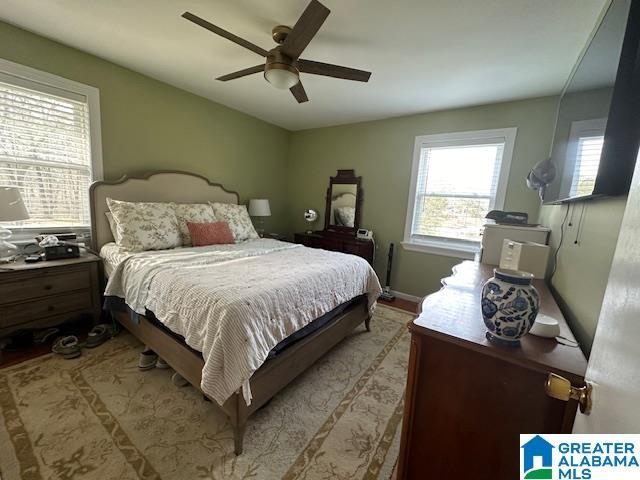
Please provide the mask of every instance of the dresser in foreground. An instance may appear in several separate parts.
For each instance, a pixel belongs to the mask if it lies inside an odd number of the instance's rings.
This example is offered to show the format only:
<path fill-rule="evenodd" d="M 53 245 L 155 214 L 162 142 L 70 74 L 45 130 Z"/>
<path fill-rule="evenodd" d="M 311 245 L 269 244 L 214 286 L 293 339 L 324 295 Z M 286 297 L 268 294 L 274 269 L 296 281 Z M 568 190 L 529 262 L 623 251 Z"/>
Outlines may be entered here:
<path fill-rule="evenodd" d="M 570 433 L 577 408 L 576 401 L 565 402 L 551 398 L 545 392 L 545 384 L 549 373 L 561 375 L 576 386 L 583 386 L 587 361 L 579 348 L 561 344 L 555 340 L 527 335 L 521 340 L 521 347 L 500 347 L 487 342 L 480 307 L 481 287 L 493 274 L 493 267 L 470 261 L 454 267 L 453 276 L 443 280 L 443 289 L 423 300 L 419 317 L 410 324 L 411 347 L 400 453 L 397 468 L 397 479 L 442 479 L 511 480 L 519 477 L 519 433 Z M 554 317 L 560 322 L 561 334 L 567 344 L 572 344 L 575 340 L 550 292 L 542 280 L 533 282 L 541 297 L 540 313 Z"/>

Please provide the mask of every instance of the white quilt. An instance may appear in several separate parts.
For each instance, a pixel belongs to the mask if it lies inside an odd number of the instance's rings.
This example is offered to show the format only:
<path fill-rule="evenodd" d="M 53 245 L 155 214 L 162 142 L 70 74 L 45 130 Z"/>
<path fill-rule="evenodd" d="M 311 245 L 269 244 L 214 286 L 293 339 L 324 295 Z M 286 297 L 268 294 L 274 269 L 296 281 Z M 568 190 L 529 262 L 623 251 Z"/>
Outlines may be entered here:
<path fill-rule="evenodd" d="M 242 388 L 245 401 L 250 404 L 249 378 L 262 365 L 271 349 L 288 336 L 339 305 L 361 294 L 367 294 L 370 308 L 374 306 L 381 289 L 375 272 L 365 260 L 356 256 L 310 248 L 269 239 L 257 239 L 233 245 L 221 245 L 135 253 L 122 260 L 110 275 L 105 294 L 123 298 L 130 308 L 143 315 L 148 308 L 168 328 L 184 337 L 187 345 L 203 353 L 204 361 L 201 388 L 211 398 L 221 405 L 235 392 Z"/>

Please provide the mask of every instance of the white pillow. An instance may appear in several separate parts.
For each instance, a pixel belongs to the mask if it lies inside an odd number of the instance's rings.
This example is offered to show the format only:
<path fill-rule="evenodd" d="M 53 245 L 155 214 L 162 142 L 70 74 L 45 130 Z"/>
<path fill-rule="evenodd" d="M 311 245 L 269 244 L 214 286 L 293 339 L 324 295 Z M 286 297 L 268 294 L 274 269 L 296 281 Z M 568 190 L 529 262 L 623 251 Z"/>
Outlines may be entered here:
<path fill-rule="evenodd" d="M 252 239 L 257 239 L 259 236 L 252 223 L 245 205 L 230 204 L 222 203 L 214 203 L 210 202 L 217 220 L 227 222 L 236 242 Z"/>
<path fill-rule="evenodd" d="M 117 226 L 115 221 L 111 212 L 105 212 L 105 215 L 107 218 L 112 235 L 116 243 L 119 244 L 120 242 L 120 237 L 117 230 Z"/>
<path fill-rule="evenodd" d="M 187 222 L 198 223 L 212 223 L 217 221 L 212 208 L 210 204 L 174 204 L 175 212 L 181 236 L 182 245 L 187 246 L 191 246 L 191 237 L 187 226 Z"/>
<path fill-rule="evenodd" d="M 117 234 L 113 236 L 118 240 L 118 245 L 129 251 L 157 250 L 173 248 L 182 245 L 181 237 L 175 212 L 174 205 L 169 203 L 129 202 L 107 198 L 106 201 L 115 221 Z"/>

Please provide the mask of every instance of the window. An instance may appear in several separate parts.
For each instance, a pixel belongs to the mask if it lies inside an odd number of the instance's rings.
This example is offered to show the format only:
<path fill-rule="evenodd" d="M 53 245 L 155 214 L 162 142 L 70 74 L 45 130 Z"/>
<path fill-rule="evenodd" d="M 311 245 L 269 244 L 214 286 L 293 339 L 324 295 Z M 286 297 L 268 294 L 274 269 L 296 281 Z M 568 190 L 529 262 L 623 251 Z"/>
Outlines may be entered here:
<path fill-rule="evenodd" d="M 0 185 L 17 186 L 20 190 L 30 218 L 9 226 L 19 232 L 23 229 L 27 232 L 31 229 L 42 231 L 86 227 L 90 225 L 88 188 L 92 181 L 102 177 L 100 142 L 99 105 L 97 89 L 10 62 L 0 60 Z"/>
<path fill-rule="evenodd" d="M 421 136 L 415 139 L 414 158 L 403 246 L 408 249 L 468 258 L 472 258 L 479 247 L 481 229 L 485 221 L 484 217 L 490 210 L 503 208 L 506 185 L 516 132 L 515 128 Z"/>

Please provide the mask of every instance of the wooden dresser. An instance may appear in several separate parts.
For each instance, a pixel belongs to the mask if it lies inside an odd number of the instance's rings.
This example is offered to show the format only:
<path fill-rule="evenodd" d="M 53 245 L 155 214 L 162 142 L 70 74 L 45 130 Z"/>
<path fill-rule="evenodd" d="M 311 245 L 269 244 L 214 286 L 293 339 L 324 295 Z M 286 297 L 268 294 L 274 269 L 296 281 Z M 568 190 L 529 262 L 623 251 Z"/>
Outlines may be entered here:
<path fill-rule="evenodd" d="M 361 240 L 352 235 L 338 234 L 330 232 L 318 231 L 310 233 L 295 233 L 295 242 L 309 247 L 341 252 L 356 255 L 365 259 L 371 264 L 373 264 L 374 252 L 374 243 L 369 240 Z"/>
<path fill-rule="evenodd" d="M 439 479 L 510 480 L 519 478 L 519 433 L 571 433 L 577 402 L 566 403 L 546 396 L 544 387 L 549 371 L 563 376 L 577 386 L 583 386 L 587 362 L 579 348 L 559 344 L 554 340 L 527 335 L 521 341 L 521 347 L 498 347 L 485 340 L 486 329 L 481 316 L 480 301 L 482 284 L 493 275 L 493 266 L 467 261 L 455 267 L 453 276 L 443 280 L 443 289 L 423 300 L 420 316 L 408 326 L 412 337 L 400 453 L 397 469 L 397 479 Z M 544 282 L 536 280 L 534 284 L 541 295 L 541 312 L 559 319 L 562 337 L 575 340 Z"/>
<path fill-rule="evenodd" d="M 0 338 L 22 329 L 39 328 L 47 327 L 62 323 L 66 320 L 80 314 L 89 314 L 95 323 L 100 319 L 101 303 L 99 276 L 100 257 L 88 254 L 79 258 L 28 263 L 20 262 L 1 265 L 0 276 Z"/>

